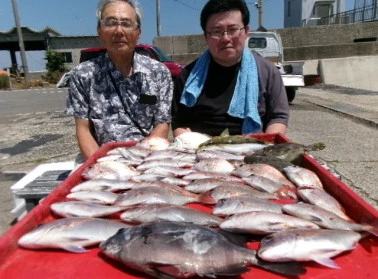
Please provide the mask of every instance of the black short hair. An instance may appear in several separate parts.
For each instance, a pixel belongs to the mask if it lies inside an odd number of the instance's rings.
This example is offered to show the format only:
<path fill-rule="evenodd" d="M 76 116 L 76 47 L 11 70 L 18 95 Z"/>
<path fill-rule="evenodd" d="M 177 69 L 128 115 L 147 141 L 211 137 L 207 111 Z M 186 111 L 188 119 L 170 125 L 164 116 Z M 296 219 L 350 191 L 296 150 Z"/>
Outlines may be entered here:
<path fill-rule="evenodd" d="M 209 0 L 206 4 L 202 10 L 200 19 L 200 23 L 202 28 L 205 33 L 206 31 L 206 25 L 208 20 L 211 15 L 219 13 L 226 12 L 234 10 L 238 10 L 240 11 L 242 15 L 242 19 L 244 26 L 248 25 L 250 20 L 250 15 L 248 7 L 245 1 L 243 0 Z"/>

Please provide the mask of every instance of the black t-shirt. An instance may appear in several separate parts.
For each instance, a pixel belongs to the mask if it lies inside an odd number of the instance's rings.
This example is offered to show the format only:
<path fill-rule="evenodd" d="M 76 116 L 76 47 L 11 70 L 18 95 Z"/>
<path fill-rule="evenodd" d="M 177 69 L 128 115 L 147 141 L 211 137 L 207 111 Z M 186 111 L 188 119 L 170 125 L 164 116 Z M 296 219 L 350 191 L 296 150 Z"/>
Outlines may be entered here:
<path fill-rule="evenodd" d="M 235 89 L 237 78 L 241 62 L 231 67 L 223 67 L 211 59 L 209 67 L 208 75 L 201 93 L 193 107 L 188 107 L 180 103 L 182 92 L 186 81 L 195 65 L 196 60 L 184 68 L 182 72 L 175 82 L 174 93 L 172 107 L 172 126 L 173 130 L 177 128 L 189 128 L 194 131 L 214 136 L 220 135 L 228 127 L 230 134 L 241 134 L 241 130 L 243 119 L 230 116 L 227 113 Z M 259 77 L 259 93 L 258 110 L 262 120 L 264 131 L 268 124 L 279 122 L 287 125 L 288 119 L 288 103 L 285 91 L 280 74 L 274 65 L 260 56 L 255 56 Z"/>

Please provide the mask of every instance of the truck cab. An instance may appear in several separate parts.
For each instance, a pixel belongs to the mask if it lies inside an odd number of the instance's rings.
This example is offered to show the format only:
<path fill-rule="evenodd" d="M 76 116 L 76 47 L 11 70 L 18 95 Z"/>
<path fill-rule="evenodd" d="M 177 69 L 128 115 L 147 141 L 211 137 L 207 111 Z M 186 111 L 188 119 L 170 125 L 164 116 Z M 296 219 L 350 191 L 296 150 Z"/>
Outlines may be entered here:
<path fill-rule="evenodd" d="M 271 32 L 253 31 L 249 33 L 249 37 L 246 41 L 246 47 L 264 57 L 276 65 L 281 74 L 286 91 L 289 103 L 293 101 L 295 97 L 297 88 L 305 85 L 304 82 L 303 70 L 304 62 L 302 61 L 294 61 L 288 62 L 284 61 L 284 55 L 282 41 L 280 35 L 275 32 Z"/>
<path fill-rule="evenodd" d="M 166 54 L 158 47 L 144 44 L 139 44 L 135 46 L 135 51 L 139 54 L 144 55 L 163 63 L 169 70 L 171 74 L 173 80 L 180 74 L 185 65 L 181 63 L 175 62 Z M 80 50 L 80 58 L 79 62 L 81 63 L 97 57 L 106 53 L 106 49 L 103 47 L 91 47 L 93 48 L 88 48 Z M 65 87 L 69 85 L 70 72 L 65 73 L 55 87 L 61 88 L 59 87 Z"/>

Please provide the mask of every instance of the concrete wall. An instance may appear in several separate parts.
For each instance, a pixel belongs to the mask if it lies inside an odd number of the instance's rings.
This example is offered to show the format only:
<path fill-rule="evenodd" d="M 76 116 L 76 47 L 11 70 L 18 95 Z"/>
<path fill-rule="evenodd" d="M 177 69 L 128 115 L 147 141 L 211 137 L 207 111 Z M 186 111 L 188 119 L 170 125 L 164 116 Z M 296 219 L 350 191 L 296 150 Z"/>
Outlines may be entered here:
<path fill-rule="evenodd" d="M 284 59 L 287 61 L 294 61 L 298 60 L 305 61 L 304 70 L 304 75 L 321 75 L 323 82 L 337 85 L 378 91 L 377 79 L 373 77 L 377 75 L 378 49 L 378 22 L 372 22 L 368 23 L 362 23 L 308 27 L 289 28 L 273 30 L 279 33 L 282 39 L 284 50 Z M 188 64 L 201 55 L 201 54 L 207 47 L 203 35 L 156 37 L 153 44 L 160 47 L 176 61 Z"/>
<path fill-rule="evenodd" d="M 330 84 L 353 88 L 363 89 L 367 90 L 378 91 L 377 64 L 378 66 L 378 56 L 360 56 L 356 57 L 352 57 L 331 59 L 323 59 L 319 61 L 319 66 L 322 79 L 325 84 Z"/>
<path fill-rule="evenodd" d="M 284 49 L 284 56 L 287 61 L 345 57 L 352 56 L 378 55 L 378 41 L 362 42 L 354 42 L 356 39 L 361 40 L 365 38 L 378 38 L 378 22 L 371 22 L 369 23 L 362 23 L 308 27 L 287 28 L 272 30 L 279 33 L 281 37 Z M 170 36 L 156 37 L 153 44 L 161 48 L 175 60 L 178 62 L 187 63 L 191 58 L 199 56 L 207 47 L 202 34 L 197 35 L 181 36 Z"/>

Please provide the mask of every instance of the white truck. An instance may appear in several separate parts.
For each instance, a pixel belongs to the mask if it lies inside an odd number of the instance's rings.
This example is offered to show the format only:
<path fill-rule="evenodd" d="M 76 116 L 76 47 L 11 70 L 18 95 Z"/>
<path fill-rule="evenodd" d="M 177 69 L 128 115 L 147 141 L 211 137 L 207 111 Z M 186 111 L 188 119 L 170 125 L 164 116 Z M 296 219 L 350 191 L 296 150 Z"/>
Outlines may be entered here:
<path fill-rule="evenodd" d="M 283 47 L 280 35 L 275 32 L 251 31 L 253 32 L 249 32 L 249 37 L 246 41 L 246 47 L 258 53 L 262 56 L 266 58 L 275 64 L 279 70 L 281 74 L 286 91 L 289 103 L 294 100 L 296 94 L 296 90 L 300 87 L 305 85 L 304 80 L 303 71 L 304 61 L 294 61 L 288 62 L 284 61 Z"/>

